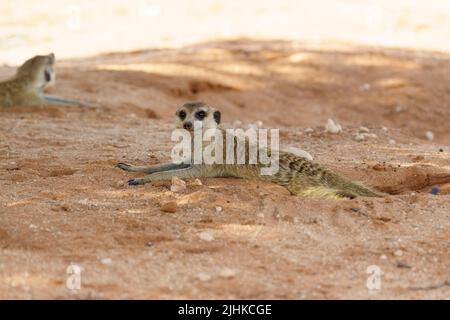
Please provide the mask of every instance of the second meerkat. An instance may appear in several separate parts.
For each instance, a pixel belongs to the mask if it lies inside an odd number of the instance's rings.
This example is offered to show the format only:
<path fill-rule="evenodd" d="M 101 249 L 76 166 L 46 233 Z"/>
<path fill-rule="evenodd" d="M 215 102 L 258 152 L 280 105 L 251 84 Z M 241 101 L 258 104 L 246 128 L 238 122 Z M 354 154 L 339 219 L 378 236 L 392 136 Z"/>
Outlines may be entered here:
<path fill-rule="evenodd" d="M 57 105 L 76 106 L 90 106 L 88 104 L 77 101 L 59 97 L 44 95 L 43 91 L 49 84 L 54 82 L 56 73 L 54 68 L 55 60 L 55 54 L 51 54 L 34 56 L 23 63 L 17 70 L 16 75 L 7 80 L 0 82 L 0 107 L 23 106 L 39 106 L 51 104 Z"/>
<path fill-rule="evenodd" d="M 182 179 L 201 177 L 231 177 L 249 179 L 255 179 L 273 182 L 285 187 L 294 195 L 331 198 L 354 198 L 358 196 L 375 197 L 382 197 L 384 194 L 346 178 L 316 163 L 288 152 L 279 151 L 279 169 L 274 175 L 261 175 L 262 164 L 196 164 L 186 163 L 176 164 L 172 163 L 147 167 L 134 166 L 124 163 L 117 164 L 118 167 L 126 171 L 147 173 L 148 175 L 141 178 L 129 180 L 129 185 L 138 185 L 161 180 L 169 180 L 175 176 Z M 192 137 L 194 121 L 202 121 L 202 127 L 206 129 L 219 127 L 221 115 L 219 111 L 201 102 L 192 102 L 183 105 L 176 110 L 176 127 L 189 130 Z M 249 146 L 245 145 L 246 160 L 248 158 Z M 227 148 L 224 147 L 224 155 Z"/>

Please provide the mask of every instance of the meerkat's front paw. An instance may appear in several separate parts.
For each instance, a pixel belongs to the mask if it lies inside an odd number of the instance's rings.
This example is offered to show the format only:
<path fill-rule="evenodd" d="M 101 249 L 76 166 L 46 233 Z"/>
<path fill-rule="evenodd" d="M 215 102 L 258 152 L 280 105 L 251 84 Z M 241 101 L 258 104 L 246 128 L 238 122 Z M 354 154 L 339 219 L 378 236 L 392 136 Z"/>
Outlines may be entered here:
<path fill-rule="evenodd" d="M 138 179 L 140 178 L 136 179 L 132 179 L 128 181 L 128 184 L 131 185 L 142 185 L 146 182 L 142 179 Z"/>
<path fill-rule="evenodd" d="M 116 166 L 121 169 L 126 171 L 130 171 L 129 170 L 131 166 L 129 164 L 123 163 L 117 163 Z"/>

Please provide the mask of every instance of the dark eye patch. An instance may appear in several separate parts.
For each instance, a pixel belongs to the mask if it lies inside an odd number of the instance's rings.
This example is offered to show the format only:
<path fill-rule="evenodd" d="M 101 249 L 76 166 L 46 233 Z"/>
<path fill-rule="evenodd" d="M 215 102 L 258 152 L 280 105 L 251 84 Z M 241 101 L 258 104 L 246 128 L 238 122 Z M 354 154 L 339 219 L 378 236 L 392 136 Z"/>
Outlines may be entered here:
<path fill-rule="evenodd" d="M 184 111 L 180 111 L 178 115 L 181 120 L 185 119 L 186 115 L 186 112 Z"/>
<path fill-rule="evenodd" d="M 220 124 L 221 119 L 221 115 L 220 111 L 215 111 L 213 114 L 214 119 L 218 125 L 219 124 Z"/>
<path fill-rule="evenodd" d="M 203 120 L 206 116 L 206 112 L 202 110 L 200 111 L 198 111 L 195 115 L 195 117 L 199 120 Z"/>
<path fill-rule="evenodd" d="M 48 82 L 52 81 L 51 80 L 51 75 L 49 71 L 47 70 L 45 70 L 45 80 Z"/>

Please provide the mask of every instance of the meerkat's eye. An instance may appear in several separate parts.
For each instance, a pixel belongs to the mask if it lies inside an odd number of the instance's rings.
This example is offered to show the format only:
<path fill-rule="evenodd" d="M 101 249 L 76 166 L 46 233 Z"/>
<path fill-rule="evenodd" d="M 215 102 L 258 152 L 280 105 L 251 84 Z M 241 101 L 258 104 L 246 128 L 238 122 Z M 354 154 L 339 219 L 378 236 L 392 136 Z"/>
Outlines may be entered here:
<path fill-rule="evenodd" d="M 49 71 L 47 70 L 45 70 L 45 80 L 48 82 L 52 81 L 51 80 L 51 75 Z"/>
<path fill-rule="evenodd" d="M 178 115 L 181 120 L 185 119 L 186 115 L 186 112 L 184 111 L 180 111 Z"/>
<path fill-rule="evenodd" d="M 198 120 L 203 120 L 206 116 L 206 112 L 202 110 L 200 111 L 198 111 L 195 115 Z"/>

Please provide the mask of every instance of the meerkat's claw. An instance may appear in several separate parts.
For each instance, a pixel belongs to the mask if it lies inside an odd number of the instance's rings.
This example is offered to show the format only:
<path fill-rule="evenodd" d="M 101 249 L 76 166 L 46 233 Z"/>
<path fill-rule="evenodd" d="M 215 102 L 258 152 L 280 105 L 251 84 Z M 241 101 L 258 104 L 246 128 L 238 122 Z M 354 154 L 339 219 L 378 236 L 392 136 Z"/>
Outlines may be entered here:
<path fill-rule="evenodd" d="M 128 181 L 128 185 L 143 185 L 145 183 L 143 179 L 132 179 Z"/>
<path fill-rule="evenodd" d="M 130 167 L 130 165 L 125 163 L 117 163 L 116 166 L 117 167 L 123 170 L 128 171 L 128 170 Z"/>

